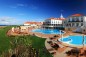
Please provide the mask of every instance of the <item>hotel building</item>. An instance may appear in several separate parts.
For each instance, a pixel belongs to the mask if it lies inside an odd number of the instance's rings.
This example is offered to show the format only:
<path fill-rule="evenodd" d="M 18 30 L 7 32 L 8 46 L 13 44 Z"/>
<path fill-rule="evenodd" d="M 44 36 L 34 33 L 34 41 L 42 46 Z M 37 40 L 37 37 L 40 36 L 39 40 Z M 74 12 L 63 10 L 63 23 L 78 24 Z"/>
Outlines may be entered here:
<path fill-rule="evenodd" d="M 81 28 L 82 31 L 81 32 L 85 34 L 86 34 L 86 17 L 85 15 L 83 22 L 83 26 Z"/>
<path fill-rule="evenodd" d="M 73 29 L 79 28 L 84 25 L 84 20 L 86 16 L 85 16 L 81 14 L 76 14 L 69 16 L 65 21 L 65 28 L 72 30 Z"/>
<path fill-rule="evenodd" d="M 43 23 L 42 27 L 48 29 L 64 29 L 64 22 L 65 18 L 63 18 L 62 13 L 60 17 L 61 18 L 52 18 L 46 19 Z"/>
<path fill-rule="evenodd" d="M 26 22 L 25 21 L 24 26 L 33 27 L 35 27 L 40 28 L 43 23 L 44 22 Z"/>

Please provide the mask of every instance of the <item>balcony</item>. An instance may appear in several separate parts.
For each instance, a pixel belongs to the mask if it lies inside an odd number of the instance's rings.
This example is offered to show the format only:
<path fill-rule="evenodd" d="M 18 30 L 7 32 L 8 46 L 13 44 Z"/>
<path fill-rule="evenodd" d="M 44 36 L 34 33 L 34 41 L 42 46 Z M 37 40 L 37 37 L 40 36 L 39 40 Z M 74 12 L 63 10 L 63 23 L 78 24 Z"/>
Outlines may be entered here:
<path fill-rule="evenodd" d="M 70 22 L 83 22 L 83 20 L 81 21 L 76 20 L 78 21 L 67 21 Z"/>
<path fill-rule="evenodd" d="M 63 25 L 61 24 L 50 24 L 46 25 L 43 25 L 43 27 L 63 27 Z"/>

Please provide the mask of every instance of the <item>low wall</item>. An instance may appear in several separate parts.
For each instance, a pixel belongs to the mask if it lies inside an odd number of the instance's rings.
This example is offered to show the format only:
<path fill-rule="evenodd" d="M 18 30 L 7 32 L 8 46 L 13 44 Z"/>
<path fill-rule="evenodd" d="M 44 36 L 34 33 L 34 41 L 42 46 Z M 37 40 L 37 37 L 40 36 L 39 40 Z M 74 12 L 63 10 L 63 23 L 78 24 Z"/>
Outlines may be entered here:
<path fill-rule="evenodd" d="M 64 31 L 72 31 L 78 28 L 69 27 L 71 28 L 68 27 L 64 29 L 66 30 Z"/>

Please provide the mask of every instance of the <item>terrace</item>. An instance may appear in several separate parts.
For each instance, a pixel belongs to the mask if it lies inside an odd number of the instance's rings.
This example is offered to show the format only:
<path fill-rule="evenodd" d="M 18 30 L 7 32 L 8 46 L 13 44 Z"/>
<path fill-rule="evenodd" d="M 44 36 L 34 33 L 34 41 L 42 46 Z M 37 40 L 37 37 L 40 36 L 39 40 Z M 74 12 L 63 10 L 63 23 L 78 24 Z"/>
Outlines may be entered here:
<path fill-rule="evenodd" d="M 81 46 L 77 46 L 66 43 L 65 43 L 61 41 L 58 40 L 65 37 L 66 37 L 70 35 L 83 35 L 79 33 L 75 33 L 71 31 L 64 31 L 67 33 L 62 34 L 58 33 L 60 34 L 44 34 L 42 33 L 29 31 L 27 35 L 31 35 L 36 36 L 41 38 L 45 38 L 46 39 L 45 42 L 45 46 L 48 51 L 55 57 L 59 56 L 60 57 L 64 56 L 65 57 L 69 56 L 67 55 L 68 51 L 71 51 L 71 49 L 77 48 L 81 50 L 79 51 L 86 50 L 84 47 L 84 49 L 80 49 L 83 47 Z M 32 29 L 34 28 L 30 29 L 28 30 L 34 30 Z M 24 33 L 23 35 L 25 35 Z M 83 51 L 82 53 L 84 53 Z M 21 35 L 21 34 L 20 33 L 20 35 Z M 80 54 L 81 54 L 81 53 L 80 52 Z M 75 56 L 75 55 L 74 54 L 74 56 Z"/>

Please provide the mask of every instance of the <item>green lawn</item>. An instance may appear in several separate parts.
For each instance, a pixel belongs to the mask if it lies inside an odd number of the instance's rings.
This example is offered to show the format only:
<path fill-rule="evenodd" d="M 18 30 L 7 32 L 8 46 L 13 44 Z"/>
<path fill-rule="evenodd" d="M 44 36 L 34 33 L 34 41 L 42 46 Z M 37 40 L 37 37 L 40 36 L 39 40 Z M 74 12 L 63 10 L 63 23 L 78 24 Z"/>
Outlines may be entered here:
<path fill-rule="evenodd" d="M 8 50 L 10 47 L 10 40 L 8 36 L 7 37 L 6 32 L 10 29 L 10 25 L 9 27 L 1 28 L 0 29 L 0 53 L 1 53 Z"/>
<path fill-rule="evenodd" d="M 40 49 L 40 57 L 52 57 L 52 55 L 46 50 L 45 45 L 45 40 L 47 39 L 36 37 L 38 36 L 29 36 L 28 39 L 29 37 L 31 41 L 32 39 L 32 46 L 37 49 Z"/>
<path fill-rule="evenodd" d="M 23 42 L 20 42 L 27 45 L 30 43 L 36 49 L 38 49 L 41 50 L 39 52 L 40 53 L 40 56 L 39 57 L 52 57 L 52 55 L 46 49 L 44 49 L 45 48 L 45 41 L 46 39 L 43 38 L 40 38 L 36 36 L 31 36 L 31 35 L 28 35 L 28 36 L 17 36 L 19 38 L 19 41 L 20 41 L 20 39 L 22 39 L 22 38 L 26 40 L 26 43 Z M 12 39 L 15 39 L 16 37 L 9 37 L 6 35 L 6 33 L 12 26 L 7 26 L 7 27 L 3 28 L 0 29 L 0 53 L 6 52 L 5 51 L 8 51 L 9 49 L 12 48 L 12 45 L 10 44 L 10 41 L 12 41 Z M 45 51 L 44 51 L 45 50 Z M 46 51 L 46 52 L 45 52 Z"/>

